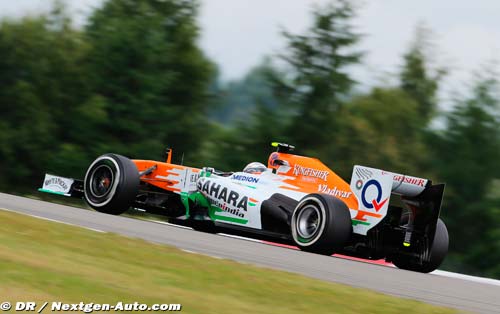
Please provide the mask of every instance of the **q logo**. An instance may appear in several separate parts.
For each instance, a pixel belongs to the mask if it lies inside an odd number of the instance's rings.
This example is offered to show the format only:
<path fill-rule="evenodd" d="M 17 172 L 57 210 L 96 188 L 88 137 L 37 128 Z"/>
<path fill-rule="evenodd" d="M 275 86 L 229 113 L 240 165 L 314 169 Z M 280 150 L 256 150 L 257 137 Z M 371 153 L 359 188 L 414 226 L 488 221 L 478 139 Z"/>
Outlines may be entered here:
<path fill-rule="evenodd" d="M 382 197 L 382 188 L 380 184 L 377 180 L 372 179 L 367 182 L 366 183 L 363 188 L 361 194 L 361 198 L 362 202 L 365 207 L 365 208 L 370 209 L 374 208 L 378 212 L 384 205 L 388 200 L 388 198 L 384 199 L 386 200 L 381 201 Z M 372 202 L 367 202 L 365 193 L 366 194 L 368 187 L 372 186 L 373 184 L 377 190 L 377 196 L 370 201 Z"/>

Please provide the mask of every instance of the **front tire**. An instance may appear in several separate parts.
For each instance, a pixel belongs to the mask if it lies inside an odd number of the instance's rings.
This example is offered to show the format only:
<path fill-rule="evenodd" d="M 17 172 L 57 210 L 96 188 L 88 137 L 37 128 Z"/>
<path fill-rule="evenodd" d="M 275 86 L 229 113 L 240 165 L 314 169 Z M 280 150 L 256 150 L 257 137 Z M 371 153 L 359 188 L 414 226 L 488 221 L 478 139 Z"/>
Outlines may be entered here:
<path fill-rule="evenodd" d="M 345 203 L 333 196 L 321 194 L 309 194 L 302 199 L 293 211 L 291 222 L 291 234 L 296 245 L 302 250 L 315 253 L 327 255 L 331 255 L 344 246 L 350 237 L 352 232 L 351 220 L 349 210 Z"/>
<path fill-rule="evenodd" d="M 106 154 L 97 158 L 89 167 L 86 173 L 84 181 L 84 197 L 87 203 L 91 207 L 97 211 L 108 214 L 117 215 L 124 213 L 132 204 L 138 192 L 140 180 L 139 173 L 135 164 L 129 159 L 120 155 L 112 154 Z"/>

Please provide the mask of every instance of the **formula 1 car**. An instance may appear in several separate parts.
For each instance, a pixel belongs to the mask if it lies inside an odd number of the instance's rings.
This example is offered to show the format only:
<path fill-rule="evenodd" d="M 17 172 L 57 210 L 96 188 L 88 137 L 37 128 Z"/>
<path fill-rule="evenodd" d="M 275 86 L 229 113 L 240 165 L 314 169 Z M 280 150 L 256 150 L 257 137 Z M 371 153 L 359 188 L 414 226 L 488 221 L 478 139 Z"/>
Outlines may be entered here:
<path fill-rule="evenodd" d="M 350 185 L 316 158 L 306 157 L 292 154 L 293 146 L 280 143 L 272 143 L 278 149 L 270 154 L 267 166 L 253 161 L 241 172 L 223 172 L 207 167 L 199 169 L 171 163 L 172 150 L 168 150 L 166 162 L 147 160 L 132 160 L 116 154 L 106 154 L 99 157 L 90 165 L 83 180 L 73 179 L 46 174 L 41 191 L 84 199 L 88 205 L 97 211 L 108 214 L 120 215 L 132 207 L 154 214 L 166 216 L 174 222 L 190 226 L 197 230 L 209 232 L 219 231 L 287 244 L 292 244 L 305 251 L 329 255 L 336 253 L 368 259 L 384 259 L 400 268 L 421 272 L 431 272 L 441 264 L 448 251 L 448 234 L 446 226 L 439 217 L 444 188 L 444 184 L 433 185 L 429 180 L 356 165 L 353 169 Z"/>

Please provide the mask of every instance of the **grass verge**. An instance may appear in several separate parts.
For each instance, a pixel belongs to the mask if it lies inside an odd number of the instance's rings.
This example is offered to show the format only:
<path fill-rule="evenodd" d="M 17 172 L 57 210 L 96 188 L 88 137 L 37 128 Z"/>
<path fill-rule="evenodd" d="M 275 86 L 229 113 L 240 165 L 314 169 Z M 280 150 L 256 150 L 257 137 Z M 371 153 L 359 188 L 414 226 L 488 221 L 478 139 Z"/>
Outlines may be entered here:
<path fill-rule="evenodd" d="M 348 286 L 324 282 L 285 272 L 276 271 L 196 254 L 187 253 L 175 248 L 111 234 L 94 232 L 86 229 L 46 221 L 23 215 L 0 210 L 0 301 L 26 301 L 49 302 L 56 301 L 72 303 L 84 302 L 95 303 L 137 302 L 150 304 L 163 303 L 181 303 L 183 313 L 291 313 L 452 313 L 456 311 L 411 300 L 402 299 Z"/>

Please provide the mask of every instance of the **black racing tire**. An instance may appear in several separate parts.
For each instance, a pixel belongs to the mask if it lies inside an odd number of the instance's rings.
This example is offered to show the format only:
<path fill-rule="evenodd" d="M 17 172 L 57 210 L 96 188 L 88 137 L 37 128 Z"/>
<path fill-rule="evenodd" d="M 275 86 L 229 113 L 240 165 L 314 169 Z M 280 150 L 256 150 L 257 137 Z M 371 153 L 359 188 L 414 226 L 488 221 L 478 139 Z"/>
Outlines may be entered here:
<path fill-rule="evenodd" d="M 409 270 L 418 272 L 427 273 L 434 271 L 441 265 L 447 255 L 449 243 L 449 235 L 445 223 L 440 219 L 438 219 L 435 234 L 432 245 L 427 246 L 418 254 L 429 254 L 429 262 L 418 263 L 415 259 L 410 259 L 408 256 L 402 255 L 395 256 L 392 261 L 394 265 L 401 269 Z"/>
<path fill-rule="evenodd" d="M 212 221 L 204 220 L 193 220 L 191 224 L 192 229 L 196 231 L 207 233 L 215 234 L 218 230 L 214 223 Z"/>
<path fill-rule="evenodd" d="M 106 154 L 97 158 L 89 167 L 86 173 L 84 181 L 84 198 L 88 205 L 99 212 L 115 215 L 120 215 L 129 209 L 138 193 L 140 181 L 139 173 L 135 164 L 129 159 L 120 155 L 114 154 Z"/>
<path fill-rule="evenodd" d="M 309 194 L 300 201 L 295 208 L 292 214 L 290 229 L 292 237 L 295 243 L 301 250 L 326 255 L 330 255 L 343 248 L 351 236 L 352 232 L 352 224 L 349 210 L 346 204 L 339 199 L 329 195 L 321 194 Z"/>

